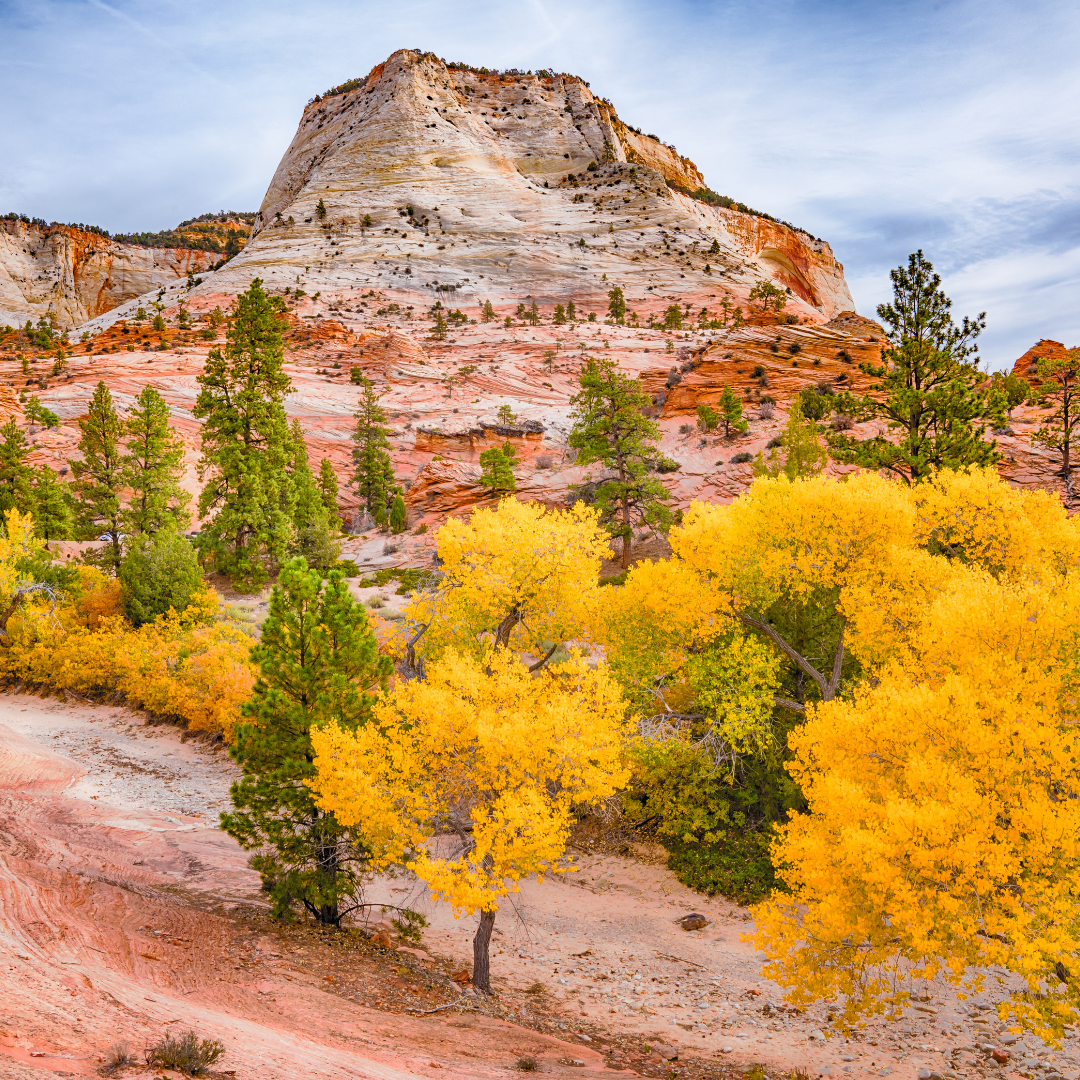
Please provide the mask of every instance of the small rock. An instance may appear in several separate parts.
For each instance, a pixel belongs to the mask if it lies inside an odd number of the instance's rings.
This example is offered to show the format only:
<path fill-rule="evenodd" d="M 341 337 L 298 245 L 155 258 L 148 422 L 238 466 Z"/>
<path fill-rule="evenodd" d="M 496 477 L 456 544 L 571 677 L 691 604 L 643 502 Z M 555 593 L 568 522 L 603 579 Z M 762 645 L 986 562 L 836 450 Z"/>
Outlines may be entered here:
<path fill-rule="evenodd" d="M 816 1029 L 809 1032 L 808 1038 L 812 1041 L 819 1041 L 824 1039 L 824 1033 L 820 1030 Z"/>
<path fill-rule="evenodd" d="M 662 1060 L 669 1061 L 678 1060 L 679 1054 L 678 1048 L 666 1046 L 655 1046 L 654 1050 Z"/>
<path fill-rule="evenodd" d="M 924 1068 L 919 1071 L 918 1076 L 918 1080 L 930 1080 L 931 1076 L 931 1070 Z"/>
<path fill-rule="evenodd" d="M 999 1043 L 1004 1046 L 1011 1046 L 1017 1042 L 1017 1036 L 1010 1032 L 1003 1032 L 998 1039 Z"/>
<path fill-rule="evenodd" d="M 585 1067 L 586 1062 L 582 1060 L 574 1058 L 563 1059 L 563 1063 L 572 1067 Z"/>
<path fill-rule="evenodd" d="M 463 969 L 452 974 L 451 979 L 455 982 L 461 984 L 469 983 L 471 980 L 471 972 L 467 969 Z"/>
<path fill-rule="evenodd" d="M 686 915 L 677 920 L 678 923 L 684 931 L 689 931 L 701 929 L 708 925 L 708 921 L 704 915 L 695 912 Z"/>
<path fill-rule="evenodd" d="M 591 1038 L 587 1035 L 579 1032 L 578 1036 L 581 1040 L 587 1043 L 592 1042 Z"/>
<path fill-rule="evenodd" d="M 721 1048 L 721 1053 L 726 1054 L 732 1053 L 734 1048 L 730 1046 L 726 1046 Z"/>

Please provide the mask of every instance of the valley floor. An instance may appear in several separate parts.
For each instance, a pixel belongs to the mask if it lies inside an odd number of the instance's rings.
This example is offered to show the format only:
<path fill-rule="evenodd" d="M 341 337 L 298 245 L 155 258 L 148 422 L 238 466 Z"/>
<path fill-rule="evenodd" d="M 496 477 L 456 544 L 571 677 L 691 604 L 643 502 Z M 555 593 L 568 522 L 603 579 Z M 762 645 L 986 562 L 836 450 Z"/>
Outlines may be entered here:
<path fill-rule="evenodd" d="M 0 1075 L 22 1080 L 94 1075 L 107 1048 L 124 1040 L 139 1054 L 167 1031 L 195 1030 L 227 1047 L 217 1068 L 242 1080 L 494 1076 L 531 1057 L 551 1076 L 618 1070 L 650 1076 L 718 1077 L 760 1062 L 773 1077 L 799 1067 L 812 1076 L 919 1076 L 1008 1072 L 977 1051 L 1003 1034 L 984 1000 L 961 1003 L 939 986 L 898 1023 L 876 1022 L 851 1039 L 825 1038 L 826 1007 L 802 1015 L 784 1007 L 778 987 L 760 977 L 762 955 L 740 938 L 753 927 L 748 914 L 731 903 L 703 898 L 679 884 L 658 858 L 580 853 L 575 871 L 528 884 L 499 911 L 491 959 L 496 995 L 490 1002 L 461 991 L 450 977 L 470 961 L 473 919 L 455 920 L 446 905 L 433 905 L 405 878 L 379 880 L 369 889 L 373 922 L 382 920 L 381 904 L 412 905 L 429 918 L 421 949 L 387 948 L 363 935 L 272 923 L 245 854 L 216 824 L 236 769 L 225 751 L 121 709 L 10 694 L 0 697 Z M 1042 1057 L 1042 1075 L 1079 1078 L 1075 1041 L 1056 1054 L 1029 1039 L 1012 1046 L 1013 1059 Z M 676 921 L 691 910 L 707 916 L 706 928 L 686 933 Z"/>

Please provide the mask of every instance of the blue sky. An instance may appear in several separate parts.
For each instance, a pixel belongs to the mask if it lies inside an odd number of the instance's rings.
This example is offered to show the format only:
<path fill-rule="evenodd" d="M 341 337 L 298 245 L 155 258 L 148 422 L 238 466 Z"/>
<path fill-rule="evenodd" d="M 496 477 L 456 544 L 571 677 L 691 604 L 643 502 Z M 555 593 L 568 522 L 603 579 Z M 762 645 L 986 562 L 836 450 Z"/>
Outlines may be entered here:
<path fill-rule="evenodd" d="M 920 246 L 941 273 L 957 314 L 989 312 L 982 354 L 994 368 L 1006 365 L 1042 336 L 1080 345 L 1080 4 L 951 0 L 732 3 L 535 0 L 446 4 L 413 0 L 304 0 L 0 0 L 0 98 L 4 107 L 4 151 L 0 158 L 0 206 L 50 220 L 94 222 L 114 232 L 163 228 L 210 209 L 256 209 L 308 97 L 366 71 L 398 47 L 415 47 L 487 67 L 553 68 L 578 74 L 614 103 L 623 119 L 674 144 L 701 167 L 711 187 L 826 238 L 843 264 L 859 310 L 868 316 L 889 293 L 888 270 Z"/>

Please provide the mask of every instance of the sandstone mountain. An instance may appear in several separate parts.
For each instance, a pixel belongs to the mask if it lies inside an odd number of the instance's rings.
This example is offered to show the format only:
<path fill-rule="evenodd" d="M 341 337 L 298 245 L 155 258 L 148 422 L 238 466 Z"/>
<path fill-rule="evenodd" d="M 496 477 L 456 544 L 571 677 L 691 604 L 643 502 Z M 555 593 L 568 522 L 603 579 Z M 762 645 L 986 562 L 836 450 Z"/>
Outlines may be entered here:
<path fill-rule="evenodd" d="M 643 135 L 619 120 L 613 106 L 576 77 L 550 73 L 502 74 L 449 67 L 431 55 L 401 50 L 366 76 L 310 102 L 263 200 L 248 248 L 203 288 L 226 292 L 241 288 L 256 274 L 279 288 L 298 283 L 327 297 L 351 288 L 390 287 L 426 298 L 448 293 L 458 301 L 601 304 L 613 283 L 648 300 L 691 301 L 726 292 L 739 301 L 761 277 L 791 288 L 799 313 L 820 321 L 854 307 L 840 267 L 826 242 L 711 193 L 694 163 L 651 135 Z"/>
<path fill-rule="evenodd" d="M 123 302 L 183 279 L 191 272 L 203 273 L 220 261 L 220 255 L 208 250 L 123 243 L 95 230 L 73 226 L 35 222 L 12 215 L 0 219 L 0 325 L 19 325 L 51 316 L 60 330 L 70 329 L 116 308 Z"/>
<path fill-rule="evenodd" d="M 518 448 L 519 495 L 561 504 L 584 475 L 567 443 L 578 374 L 586 357 L 610 357 L 641 381 L 663 434 L 662 449 L 677 467 L 663 478 L 677 507 L 697 499 L 727 501 L 749 486 L 749 458 L 778 438 L 791 398 L 804 387 L 863 390 L 871 384 L 859 364 L 880 358 L 882 329 L 854 313 L 842 270 L 824 241 L 711 193 L 691 160 L 619 120 L 612 106 L 571 75 L 473 72 L 406 49 L 358 80 L 312 100 L 267 192 L 244 249 L 190 291 L 178 263 L 165 297 L 168 331 L 154 334 L 132 314 L 156 293 L 122 303 L 80 327 L 90 333 L 64 375 L 48 383 L 40 358 L 27 381 L 9 361 L 29 346 L 17 335 L 0 344 L 9 386 L 47 382 L 34 391 L 64 422 L 59 430 L 33 433 L 39 457 L 61 465 L 73 452 L 93 384 L 104 378 L 123 409 L 148 380 L 171 402 L 175 424 L 189 446 L 189 485 L 195 490 L 198 426 L 191 413 L 206 352 L 222 335 L 203 320 L 259 277 L 288 303 L 287 366 L 294 388 L 286 409 L 303 423 L 313 461 L 327 457 L 338 471 L 344 522 L 359 529 L 365 524 L 347 484 L 356 392 L 351 373 L 372 379 L 391 417 L 394 464 L 414 525 L 435 524 L 491 498 L 478 483 L 480 452 L 509 440 Z M 1021 406 L 1001 441 L 1006 476 L 1020 484 L 1053 486 L 1050 457 L 1027 438 L 1041 413 Z M 696 408 L 719 400 L 726 385 L 738 391 L 750 423 L 746 434 L 727 438 L 697 430 Z M 346 551 L 364 565 L 429 559 L 432 529 L 385 553 L 381 536 L 351 542 Z M 748 295 L 761 279 L 792 291 L 784 311 L 764 311 Z M 622 288 L 628 313 L 623 324 L 606 318 L 609 288 Z M 181 299 L 195 320 L 190 327 L 178 320 Z M 448 330 L 432 333 L 440 312 Z"/>

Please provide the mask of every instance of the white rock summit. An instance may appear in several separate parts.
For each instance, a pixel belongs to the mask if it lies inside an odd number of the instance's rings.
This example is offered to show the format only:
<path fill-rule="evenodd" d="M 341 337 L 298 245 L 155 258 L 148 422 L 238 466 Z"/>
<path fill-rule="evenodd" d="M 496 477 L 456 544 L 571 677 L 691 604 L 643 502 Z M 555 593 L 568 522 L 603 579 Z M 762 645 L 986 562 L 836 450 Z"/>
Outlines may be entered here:
<path fill-rule="evenodd" d="M 500 73 L 449 66 L 430 54 L 401 49 L 366 75 L 312 99 L 265 195 L 248 247 L 201 286 L 203 293 L 235 293 L 259 275 L 270 288 L 297 287 L 326 296 L 370 287 L 400 289 L 454 302 L 536 300 L 539 304 L 602 299 L 611 286 L 684 302 L 723 290 L 738 298 L 762 277 L 791 289 L 800 316 L 823 322 L 853 306 L 844 276 L 827 243 L 710 192 L 695 164 L 655 138 L 631 128 L 578 77 L 548 72 Z"/>

